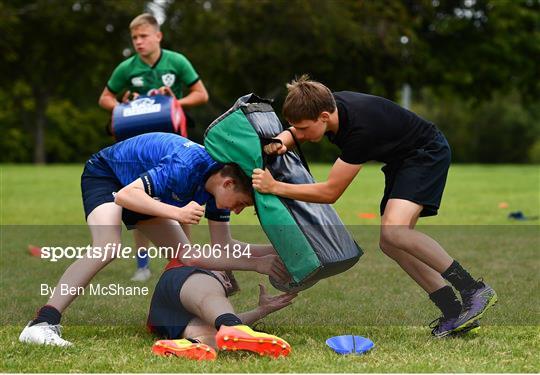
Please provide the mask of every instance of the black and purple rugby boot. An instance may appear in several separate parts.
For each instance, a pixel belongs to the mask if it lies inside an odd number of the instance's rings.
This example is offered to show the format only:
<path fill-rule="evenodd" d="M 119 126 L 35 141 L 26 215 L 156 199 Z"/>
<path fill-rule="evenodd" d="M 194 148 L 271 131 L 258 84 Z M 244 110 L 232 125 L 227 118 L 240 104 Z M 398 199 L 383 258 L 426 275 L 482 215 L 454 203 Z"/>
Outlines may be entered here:
<path fill-rule="evenodd" d="M 476 321 L 482 318 L 485 312 L 490 308 L 495 305 L 498 299 L 495 291 L 488 284 L 484 283 L 482 279 L 479 279 L 475 288 L 465 290 L 460 293 L 462 298 L 462 311 L 458 318 L 457 318 L 455 331 L 460 331 L 468 328 Z"/>
<path fill-rule="evenodd" d="M 436 338 L 442 338 L 447 336 L 454 332 L 457 327 L 456 323 L 457 321 L 457 317 L 447 317 L 441 316 L 430 323 L 428 327 L 432 328 L 431 334 Z"/>

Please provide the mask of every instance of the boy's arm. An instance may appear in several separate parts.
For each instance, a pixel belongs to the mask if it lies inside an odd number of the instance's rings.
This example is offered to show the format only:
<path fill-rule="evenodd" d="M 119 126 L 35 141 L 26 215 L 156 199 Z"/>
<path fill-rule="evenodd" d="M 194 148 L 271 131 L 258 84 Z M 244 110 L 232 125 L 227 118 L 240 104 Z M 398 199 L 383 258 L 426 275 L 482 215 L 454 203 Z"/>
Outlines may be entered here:
<path fill-rule="evenodd" d="M 119 104 L 114 93 L 109 90 L 108 87 L 105 87 L 99 99 L 98 104 L 103 108 L 107 110 L 112 112 L 114 110 L 115 106 Z M 128 102 L 131 93 L 128 89 L 124 94 L 122 98 L 122 102 L 124 103 Z M 136 93 L 132 93 L 135 99 L 140 94 Z"/>
<path fill-rule="evenodd" d="M 345 162 L 338 158 L 332 167 L 329 174 L 327 181 L 313 184 L 292 184 L 276 181 L 272 176 L 268 170 L 254 169 L 252 177 L 253 187 L 261 193 L 272 194 L 291 199 L 316 203 L 334 203 L 343 193 L 358 173 L 363 166 L 360 164 L 350 164 Z"/>
<path fill-rule="evenodd" d="M 168 95 L 174 97 L 180 105 L 184 108 L 188 108 L 198 106 L 207 103 L 209 99 L 208 93 L 204 85 L 200 79 L 195 83 L 189 87 L 189 93 L 184 97 L 180 99 L 176 99 L 175 95 L 171 88 L 167 86 L 163 86 L 158 89 L 159 93 L 163 95 Z"/>
<path fill-rule="evenodd" d="M 204 254 L 196 254 L 192 251 L 188 252 L 190 246 L 184 247 L 178 258 L 187 266 L 199 267 L 212 270 L 229 271 L 237 270 L 242 271 L 254 271 L 270 276 L 285 283 L 289 278 L 285 267 L 277 255 L 273 254 L 257 256 L 241 256 L 237 258 L 233 255 L 233 246 L 235 242 L 230 237 L 229 222 L 215 222 L 210 220 L 210 236 L 212 240 L 212 250 L 215 244 L 221 245 L 220 251 L 212 251 L 210 257 L 204 257 Z M 178 207 L 157 201 L 146 193 L 142 179 L 138 179 L 121 189 L 115 196 L 114 203 L 133 211 L 148 215 L 162 217 L 175 220 L 183 223 L 198 224 L 204 213 L 204 208 L 194 201 L 183 207 Z M 222 249 L 225 244 L 229 244 L 229 251 Z"/>
<path fill-rule="evenodd" d="M 100 106 L 108 111 L 112 111 L 114 108 L 118 103 L 117 98 L 116 100 L 116 95 L 111 92 L 107 87 L 105 87 L 100 97 L 98 102 Z"/>
<path fill-rule="evenodd" d="M 230 226 L 228 222 L 221 222 L 208 220 L 212 244 L 218 244 L 223 246 L 228 244 L 232 249 L 234 245 L 238 245 L 242 249 L 249 248 L 249 256 L 260 257 L 268 255 L 275 255 L 277 254 L 273 246 L 269 244 L 252 244 L 243 242 L 232 238 L 230 230 Z M 240 255 L 244 258 L 247 254 Z"/>
<path fill-rule="evenodd" d="M 184 97 L 178 100 L 178 102 L 182 107 L 187 108 L 198 106 L 207 103 L 209 99 L 208 93 L 202 81 L 200 79 L 195 83 L 189 87 L 189 93 Z"/>
<path fill-rule="evenodd" d="M 287 282 L 290 278 L 285 268 L 278 255 L 261 251 L 257 247 L 257 251 L 252 251 L 251 244 L 244 243 L 231 239 L 230 234 L 229 223 L 209 220 L 209 226 L 211 242 L 211 256 L 207 257 L 203 256 L 194 257 L 187 259 L 183 251 L 180 259 L 184 264 L 207 269 L 224 271 L 235 270 L 253 271 L 270 276 L 280 281 Z M 240 254 L 234 251 L 234 244 L 241 244 Z M 250 250 L 248 256 L 245 251 L 246 248 Z"/>
<path fill-rule="evenodd" d="M 115 203 L 130 210 L 144 214 L 166 218 L 175 220 L 181 223 L 198 224 L 204 213 L 204 208 L 195 202 L 191 202 L 187 205 L 183 207 L 178 207 L 157 201 L 146 193 L 142 179 L 140 178 L 123 188 L 115 194 Z"/>
<path fill-rule="evenodd" d="M 296 137 L 296 131 L 294 127 L 291 127 L 286 130 L 280 133 L 280 134 L 273 138 L 281 140 L 282 144 L 277 143 L 273 143 L 264 146 L 264 152 L 269 155 L 275 154 L 280 155 L 284 154 L 289 150 L 294 148 L 295 144 L 293 133 Z"/>
<path fill-rule="evenodd" d="M 128 75 L 130 70 L 128 65 L 122 63 L 116 67 L 110 77 L 97 103 L 103 108 L 107 110 L 112 112 L 115 106 L 119 104 L 118 100 L 116 98 L 118 93 L 122 92 L 127 87 L 129 80 Z M 127 102 L 131 93 L 128 89 L 124 94 L 122 98 L 122 102 Z"/>
<path fill-rule="evenodd" d="M 268 294 L 263 284 L 259 284 L 259 303 L 257 307 L 250 311 L 238 314 L 238 316 L 245 325 L 250 325 L 270 314 L 292 304 L 292 300 L 298 295 L 286 293 L 274 296 Z"/>

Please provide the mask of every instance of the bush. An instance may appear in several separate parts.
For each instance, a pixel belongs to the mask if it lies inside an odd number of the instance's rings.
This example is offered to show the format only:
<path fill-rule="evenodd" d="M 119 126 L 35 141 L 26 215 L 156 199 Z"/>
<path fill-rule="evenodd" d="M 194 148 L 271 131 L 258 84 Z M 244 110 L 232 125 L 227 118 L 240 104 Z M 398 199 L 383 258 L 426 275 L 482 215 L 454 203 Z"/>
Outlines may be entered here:
<path fill-rule="evenodd" d="M 47 126 L 46 153 L 48 162 L 82 162 L 88 159 L 90 155 L 113 143 L 112 137 L 108 136 L 105 131 L 105 127 L 109 120 L 109 114 L 99 107 L 83 110 L 76 107 L 68 100 L 51 102 L 47 110 Z"/>
<path fill-rule="evenodd" d="M 524 107 L 518 94 L 512 93 L 507 95 L 495 94 L 491 100 L 479 104 L 474 100 L 467 101 L 449 95 L 435 96 L 427 90 L 423 92 L 424 101 L 415 105 L 416 111 L 427 119 L 434 122 L 446 135 L 452 148 L 454 161 L 461 162 L 492 163 L 524 163 L 530 161 L 531 150 L 539 139 L 540 127 L 534 113 L 538 110 L 538 103 Z"/>

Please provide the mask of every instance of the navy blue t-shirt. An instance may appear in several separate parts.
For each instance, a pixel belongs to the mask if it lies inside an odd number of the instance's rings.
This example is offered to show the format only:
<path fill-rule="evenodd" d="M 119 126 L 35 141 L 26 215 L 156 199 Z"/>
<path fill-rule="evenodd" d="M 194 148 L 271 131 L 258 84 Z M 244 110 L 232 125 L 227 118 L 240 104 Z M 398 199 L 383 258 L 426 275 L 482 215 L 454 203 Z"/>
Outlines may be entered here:
<path fill-rule="evenodd" d="M 218 169 L 223 165 L 213 160 L 202 146 L 178 135 L 169 133 L 148 133 L 131 138 L 99 151 L 94 157 L 100 160 L 105 161 L 116 178 L 125 186 L 141 177 L 147 194 L 165 203 L 179 207 L 187 205 L 190 201 L 194 201 L 201 205 L 206 205 L 205 215 L 208 219 L 216 221 L 228 221 L 230 217 L 230 211 L 217 209 L 214 197 L 205 190 L 204 185 L 212 172 Z M 106 175 L 111 172 L 97 168 L 92 170 L 92 174 L 101 174 Z"/>

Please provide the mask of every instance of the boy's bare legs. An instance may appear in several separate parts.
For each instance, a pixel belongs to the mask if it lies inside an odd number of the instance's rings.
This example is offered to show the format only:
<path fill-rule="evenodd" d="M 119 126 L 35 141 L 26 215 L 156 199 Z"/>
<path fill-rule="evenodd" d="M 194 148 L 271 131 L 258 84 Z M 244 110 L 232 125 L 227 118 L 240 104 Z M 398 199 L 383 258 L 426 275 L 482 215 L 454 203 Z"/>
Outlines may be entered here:
<path fill-rule="evenodd" d="M 191 224 L 181 223 L 181 226 L 184 233 L 189 241 L 192 241 L 192 236 L 191 238 L 192 230 L 192 226 Z"/>
<path fill-rule="evenodd" d="M 214 325 L 216 318 L 223 314 L 234 314 L 234 309 L 226 296 L 223 287 L 220 282 L 213 277 L 203 273 L 194 273 L 185 282 L 182 288 L 179 296 L 183 306 L 187 310 L 201 319 L 210 326 Z"/>
<path fill-rule="evenodd" d="M 434 240 L 428 236 L 413 229 L 423 207 L 416 203 L 401 199 L 390 199 L 387 204 L 382 218 L 380 246 L 386 254 L 393 258 L 429 295 L 431 300 L 442 310 L 443 316 L 432 332 L 436 337 L 444 337 L 455 330 L 470 329 L 478 325 L 478 321 L 487 309 L 495 304 L 497 300 L 497 295 L 491 287 L 483 282 L 475 281 L 467 271 L 456 261 Z M 445 279 L 449 281 L 461 294 L 463 302 L 463 310 L 454 292 L 449 286 L 445 286 Z"/>
<path fill-rule="evenodd" d="M 207 323 L 200 319 L 199 317 L 193 318 L 185 329 L 182 335 L 183 338 L 189 338 L 197 340 L 218 350 L 216 342 L 215 337 L 217 331 L 213 325 Z"/>
<path fill-rule="evenodd" d="M 430 298 L 442 312 L 442 317 L 435 321 L 431 335 L 438 337 L 443 337 L 448 335 L 456 328 L 454 324 L 463 307 L 457 298 L 453 289 L 447 285 L 441 274 L 443 270 L 439 272 L 419 258 L 416 254 L 420 253 L 420 257 L 443 268 L 449 257 L 437 243 L 427 236 L 414 230 L 422 208 L 420 205 L 404 200 L 392 199 L 388 201 L 382 220 L 381 227 L 380 247 L 384 253 L 396 261 L 405 272 L 427 292 Z M 400 246 L 411 246 L 412 241 L 418 241 L 412 249 L 410 247 L 406 250 Z M 451 258 L 448 266 L 454 261 Z"/>
<path fill-rule="evenodd" d="M 92 248 L 101 248 L 100 258 L 95 259 L 87 253 L 84 258 L 79 259 L 69 266 L 60 279 L 47 303 L 38 312 L 37 316 L 24 328 L 19 337 L 19 341 L 29 343 L 62 346 L 68 346 L 73 345 L 68 341 L 62 339 L 59 325 L 62 313 L 78 295 L 78 293 L 61 293 L 62 285 L 71 288 L 84 288 L 96 274 L 114 258 L 113 249 L 117 251 L 120 246 L 121 236 L 121 207 L 112 202 L 100 205 L 91 212 L 87 219 L 92 237 Z M 106 248 L 110 249 L 105 253 Z"/>
<path fill-rule="evenodd" d="M 213 327 L 220 321 L 230 322 L 234 325 L 242 324 L 241 320 L 236 316 L 220 282 L 213 277 L 205 273 L 193 273 L 185 281 L 178 296 L 184 308 L 196 316 L 189 323 L 182 335 L 185 340 L 159 340 L 154 344 L 152 349 L 155 354 L 162 355 L 170 354 L 198 360 L 210 360 L 215 359 L 218 346 L 216 340 L 217 329 Z"/>
<path fill-rule="evenodd" d="M 381 249 L 387 256 L 391 258 L 421 287 L 429 294 L 447 285 L 445 281 L 439 273 L 429 266 L 403 250 L 387 244 L 380 244 Z"/>
<path fill-rule="evenodd" d="M 289 344 L 279 337 L 260 332 L 256 332 L 244 324 L 235 313 L 233 308 L 225 293 L 224 289 L 221 283 L 213 277 L 204 273 L 195 273 L 188 277 L 181 289 L 179 297 L 185 309 L 196 316 L 190 323 L 183 333 L 183 337 L 189 339 L 198 339 L 201 343 L 224 350 L 246 350 L 275 357 L 288 355 L 291 349 Z M 162 341 L 158 341 L 154 347 L 166 344 Z"/>
<path fill-rule="evenodd" d="M 424 263 L 439 273 L 443 273 L 452 264 L 453 260 L 448 254 L 435 240 L 423 233 L 416 231 L 414 227 L 423 207 L 416 203 L 400 199 L 390 199 L 387 204 L 382 218 L 380 243 L 382 248 L 388 247 L 401 249 Z"/>
<path fill-rule="evenodd" d="M 158 247 L 170 247 L 176 251 L 178 248 L 185 244 L 189 244 L 190 242 L 183 230 L 183 228 L 178 222 L 174 220 L 156 217 L 148 220 L 140 221 L 137 223 L 136 228 L 147 238 Z"/>
<path fill-rule="evenodd" d="M 56 287 L 55 291 L 46 304 L 53 307 L 62 313 L 77 296 L 71 294 L 61 295 L 60 290 L 62 284 L 71 287 L 85 287 L 97 273 L 114 259 L 111 251 L 106 252 L 102 252 L 103 257 L 95 259 L 90 258 L 87 256 L 76 261 L 68 267 L 60 279 Z M 92 237 L 92 247 L 105 249 L 108 244 L 110 250 L 114 247 L 117 251 L 121 245 L 121 223 L 122 207 L 112 202 L 100 205 L 90 213 L 87 220 Z M 154 234 L 163 240 L 173 241 L 178 240 L 188 241 L 181 237 L 181 233 L 176 232 L 173 228 L 181 228 L 178 224 L 171 220 L 167 220 L 167 225 L 152 225 L 150 229 L 147 233 Z M 156 220 L 159 224 L 163 224 L 163 218 L 160 222 Z M 150 222 L 155 219 L 147 220 Z"/>
<path fill-rule="evenodd" d="M 108 251 L 108 254 L 102 253 L 103 257 L 95 259 L 91 258 L 87 255 L 83 258 L 76 261 L 68 267 L 60 279 L 53 294 L 48 300 L 47 305 L 52 306 L 62 313 L 78 295 L 72 294 L 61 295 L 60 291 L 62 285 L 73 287 L 86 287 L 91 280 L 99 271 L 113 260 L 113 256 L 112 251 Z M 112 202 L 100 205 L 90 213 L 87 220 L 92 237 L 92 247 L 95 248 L 105 249 L 108 244 L 110 250 L 114 247 L 118 251 L 121 240 L 121 216 L 122 208 Z"/>
<path fill-rule="evenodd" d="M 390 241 L 383 241 L 383 229 L 381 225 L 381 235 L 380 248 L 384 253 L 398 263 L 403 270 L 429 294 L 445 286 L 446 282 L 438 272 L 423 262 L 404 250 L 392 245 Z M 403 225 L 413 230 L 418 220 L 420 210 L 417 214 L 411 217 L 402 219 Z M 383 224 L 384 226 L 386 216 L 387 210 L 385 210 L 385 215 L 383 215 Z"/>
<path fill-rule="evenodd" d="M 176 229 L 177 223 L 171 220 L 156 218 L 138 222 L 137 227 L 133 232 L 133 235 L 136 249 L 148 248 L 150 241 L 140 228 L 140 226 L 145 225 L 148 227 L 161 225 L 158 223 L 163 223 L 168 226 L 172 226 Z M 148 266 L 150 259 L 148 258 L 140 260 L 138 256 L 138 267 L 135 273 L 131 279 L 133 281 L 146 281 L 152 276 Z M 191 228 L 190 224 L 181 224 L 181 227 L 188 240 L 190 240 Z M 150 228 L 145 230 L 147 232 L 154 229 Z"/>

